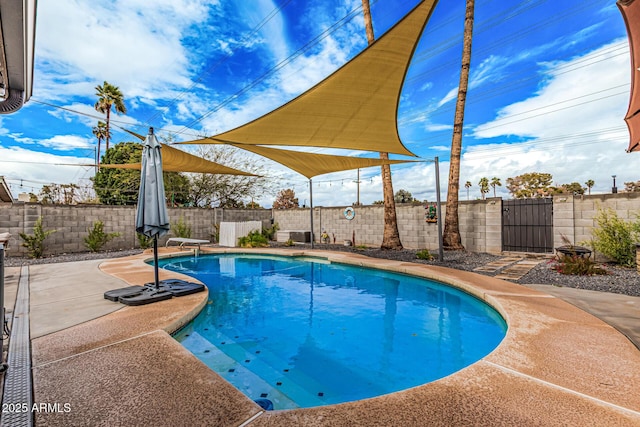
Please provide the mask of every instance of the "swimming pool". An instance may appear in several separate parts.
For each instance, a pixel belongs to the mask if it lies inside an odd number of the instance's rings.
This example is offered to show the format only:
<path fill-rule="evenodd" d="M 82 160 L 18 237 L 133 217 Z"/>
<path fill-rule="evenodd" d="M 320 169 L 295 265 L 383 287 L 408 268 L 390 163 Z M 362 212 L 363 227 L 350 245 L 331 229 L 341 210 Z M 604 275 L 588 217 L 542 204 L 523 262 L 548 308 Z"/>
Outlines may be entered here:
<path fill-rule="evenodd" d="M 442 378 L 484 357 L 498 345 L 506 333 L 506 324 L 497 312 L 481 301 L 459 290 L 430 280 L 384 271 L 331 263 L 321 258 L 272 256 L 248 254 L 222 254 L 160 260 L 160 267 L 187 274 L 200 280 L 209 287 L 209 301 L 203 310 L 191 323 L 173 336 L 207 365 L 252 399 L 269 399 L 276 409 L 319 406 L 363 399 L 412 387 Z"/>

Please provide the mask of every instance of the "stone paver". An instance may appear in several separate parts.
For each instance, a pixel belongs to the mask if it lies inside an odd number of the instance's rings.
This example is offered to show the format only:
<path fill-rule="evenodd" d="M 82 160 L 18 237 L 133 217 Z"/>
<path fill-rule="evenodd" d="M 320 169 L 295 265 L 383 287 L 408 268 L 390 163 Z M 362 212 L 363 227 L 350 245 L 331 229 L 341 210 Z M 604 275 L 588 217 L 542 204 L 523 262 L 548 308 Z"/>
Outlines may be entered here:
<path fill-rule="evenodd" d="M 543 261 L 542 259 L 523 259 L 515 264 L 506 268 L 499 274 L 494 277 L 505 280 L 510 280 L 515 281 L 519 279 L 530 271 L 530 270 Z"/>
<path fill-rule="evenodd" d="M 477 271 L 489 273 L 494 273 L 505 267 L 521 260 L 521 257 L 505 257 L 498 260 L 493 261 L 483 266 L 475 268 L 474 271 Z"/>

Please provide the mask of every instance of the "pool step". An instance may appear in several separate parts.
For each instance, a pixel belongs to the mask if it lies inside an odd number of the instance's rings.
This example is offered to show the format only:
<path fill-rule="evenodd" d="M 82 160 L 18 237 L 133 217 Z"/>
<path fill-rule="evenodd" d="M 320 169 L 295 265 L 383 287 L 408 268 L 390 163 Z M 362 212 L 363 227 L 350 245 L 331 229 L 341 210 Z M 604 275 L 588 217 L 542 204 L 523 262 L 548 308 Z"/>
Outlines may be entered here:
<path fill-rule="evenodd" d="M 239 342 L 216 331 L 216 334 L 224 344 L 215 345 L 197 332 L 191 332 L 189 336 L 182 341 L 183 345 L 208 366 L 233 384 L 251 399 L 266 398 L 272 401 L 276 409 L 293 409 L 293 408 L 325 405 L 324 393 L 315 391 L 321 388 L 314 380 L 290 368 L 286 361 L 263 349 L 255 350 L 258 344 L 254 341 Z M 296 395 L 296 402 L 292 400 L 288 395 Z M 261 372 L 260 376 L 253 372 Z"/>

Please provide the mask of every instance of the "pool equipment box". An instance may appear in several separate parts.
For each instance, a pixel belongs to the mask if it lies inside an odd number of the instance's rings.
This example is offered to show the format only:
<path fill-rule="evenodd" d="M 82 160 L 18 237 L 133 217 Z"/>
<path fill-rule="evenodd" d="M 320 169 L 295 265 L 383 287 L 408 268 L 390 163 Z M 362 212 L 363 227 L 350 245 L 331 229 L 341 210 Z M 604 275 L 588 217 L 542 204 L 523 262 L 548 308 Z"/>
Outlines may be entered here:
<path fill-rule="evenodd" d="M 276 238 L 277 242 L 281 243 L 285 243 L 289 240 L 300 243 L 311 243 L 311 231 L 293 230 L 283 230 L 277 232 Z"/>

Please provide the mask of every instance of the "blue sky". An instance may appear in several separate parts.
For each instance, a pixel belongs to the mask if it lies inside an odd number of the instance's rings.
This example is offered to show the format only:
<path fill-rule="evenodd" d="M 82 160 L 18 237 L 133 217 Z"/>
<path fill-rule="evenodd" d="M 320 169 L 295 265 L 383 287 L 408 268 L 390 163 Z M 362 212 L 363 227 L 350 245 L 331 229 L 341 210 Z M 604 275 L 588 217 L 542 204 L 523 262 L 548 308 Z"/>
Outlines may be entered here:
<path fill-rule="evenodd" d="M 0 117 L 0 174 L 6 177 L 14 194 L 38 190 L 45 183 L 90 185 L 93 168 L 65 165 L 92 162 L 96 142 L 91 130 L 101 115 L 94 110 L 95 86 L 106 81 L 122 89 L 128 113 L 113 118 L 116 124 L 144 134 L 153 125 L 161 136 L 173 133 L 178 140 L 188 140 L 234 128 L 285 103 L 324 78 L 366 47 L 360 0 L 120 0 L 96 2 L 87 0 L 38 1 L 33 98 L 17 113 Z M 476 0 L 473 52 L 464 131 L 460 199 L 467 200 L 466 180 L 471 182 L 470 199 L 480 198 L 478 182 L 482 177 L 499 177 L 503 184 L 496 193 L 507 198 L 506 179 L 528 172 L 551 173 L 556 184 L 594 180 L 593 193 L 610 192 L 614 174 L 618 185 L 638 179 L 638 153 L 627 154 L 628 134 L 623 119 L 628 107 L 631 69 L 626 30 L 614 0 L 532 0 L 526 1 Z M 423 35 L 408 71 L 398 113 L 399 133 L 406 147 L 424 159 L 439 157 L 443 194 L 445 198 L 452 125 L 459 74 L 465 0 L 440 0 Z M 320 176 L 314 179 L 314 205 L 348 205 L 356 200 L 355 171 Z M 435 178 L 432 164 L 393 166 L 394 190 L 407 189 L 417 198 L 435 200 Z M 371 0 L 375 34 L 379 37 L 417 4 L 417 0 Z M 279 188 L 294 188 L 302 204 L 309 197 L 306 178 L 267 161 L 270 176 L 279 180 Z M 361 203 L 383 199 L 378 168 L 361 170 Z M 131 141 L 129 135 L 115 128 L 112 142 Z M 257 202 L 269 207 L 276 195 L 264 195 Z"/>

